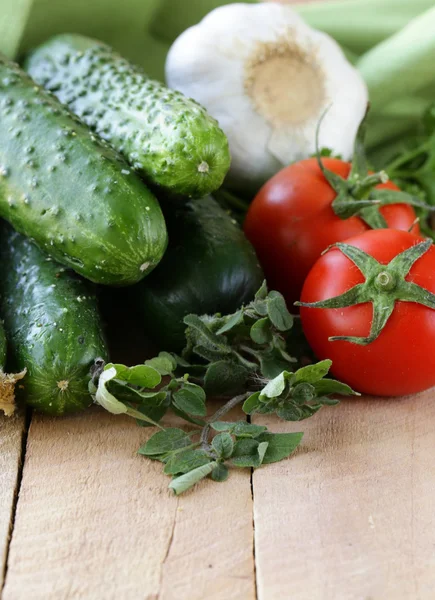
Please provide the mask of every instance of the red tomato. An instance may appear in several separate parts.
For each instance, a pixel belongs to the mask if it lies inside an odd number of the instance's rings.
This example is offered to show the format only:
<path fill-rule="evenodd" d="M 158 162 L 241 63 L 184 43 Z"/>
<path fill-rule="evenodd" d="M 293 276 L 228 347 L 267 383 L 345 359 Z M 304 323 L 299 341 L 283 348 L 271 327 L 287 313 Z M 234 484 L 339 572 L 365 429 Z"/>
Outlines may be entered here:
<path fill-rule="evenodd" d="M 362 233 L 370 229 L 360 217 L 353 217 L 343 220 L 336 215 L 331 206 L 336 194 L 323 175 L 315 158 L 310 158 L 286 167 L 269 180 L 260 190 L 249 208 L 244 227 L 245 234 L 254 246 L 270 288 L 279 290 L 284 296 L 290 309 L 299 297 L 305 278 L 322 251 L 332 244 Z M 410 231 L 416 218 L 415 209 L 405 204 L 383 206 L 380 210 L 390 228 Z M 322 162 L 327 169 L 345 178 L 350 174 L 351 164 L 337 159 L 323 157 Z M 385 189 L 400 190 L 391 181 L 376 187 Z M 415 224 L 411 232 L 418 234 L 420 229 Z"/>
<path fill-rule="evenodd" d="M 319 359 L 330 358 L 333 362 L 331 370 L 334 376 L 360 392 L 382 396 L 396 396 L 414 393 L 435 386 L 435 310 L 416 303 L 398 300 L 395 304 L 393 312 L 377 339 L 365 346 L 346 341 L 328 341 L 330 336 L 368 336 L 372 321 L 372 302 L 343 308 L 326 309 L 301 307 L 300 312 L 304 332 L 311 347 Z M 333 248 L 319 258 L 307 277 L 302 291 L 301 302 L 312 302 L 324 300 L 341 294 L 364 280 L 362 273 L 339 249 Z M 383 229 L 368 231 L 345 242 L 361 249 L 382 264 L 386 264 L 398 254 L 423 240 L 407 232 Z M 433 244 L 427 252 L 414 263 L 405 279 L 435 293 L 435 248 Z"/>

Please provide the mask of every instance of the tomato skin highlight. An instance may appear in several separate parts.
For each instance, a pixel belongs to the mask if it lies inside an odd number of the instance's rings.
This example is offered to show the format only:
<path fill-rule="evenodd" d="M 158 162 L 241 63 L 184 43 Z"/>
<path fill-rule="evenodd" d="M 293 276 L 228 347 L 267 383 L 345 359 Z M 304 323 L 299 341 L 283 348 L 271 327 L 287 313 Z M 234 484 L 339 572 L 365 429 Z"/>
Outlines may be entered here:
<path fill-rule="evenodd" d="M 285 297 L 289 308 L 299 298 L 304 281 L 309 271 L 322 252 L 332 244 L 360 234 L 371 229 L 359 216 L 342 219 L 335 214 L 331 206 L 337 194 L 323 175 L 315 158 L 310 158 L 293 164 L 281 170 L 261 188 L 249 208 L 244 226 L 245 234 L 253 245 L 264 271 L 269 287 L 280 291 Z M 410 205 L 402 204 L 383 206 L 380 210 L 390 228 L 420 233 L 414 209 Z M 344 178 L 348 177 L 352 164 L 333 158 L 321 158 L 325 167 Z M 391 182 L 377 186 L 378 189 L 400 190 L 397 186 Z"/>
<path fill-rule="evenodd" d="M 368 303 L 344 308 L 328 309 L 301 307 L 300 314 L 305 335 L 316 356 L 320 359 L 330 358 L 333 362 L 331 372 L 335 377 L 343 381 L 359 392 L 379 396 L 400 396 L 419 392 L 435 385 L 435 310 L 410 302 L 396 301 L 393 313 L 378 338 L 370 344 L 363 346 L 345 341 L 329 341 L 328 337 L 341 335 L 368 336 L 372 320 L 372 304 Z M 302 302 L 313 302 L 339 295 L 364 280 L 362 273 L 340 250 L 333 248 L 319 258 L 311 270 L 304 284 L 301 297 Z M 383 264 L 390 262 L 397 254 L 422 241 L 421 237 L 406 232 L 386 229 L 369 231 L 344 242 L 361 249 Z M 435 245 L 429 249 L 411 268 L 406 280 L 417 284 L 435 294 Z"/>

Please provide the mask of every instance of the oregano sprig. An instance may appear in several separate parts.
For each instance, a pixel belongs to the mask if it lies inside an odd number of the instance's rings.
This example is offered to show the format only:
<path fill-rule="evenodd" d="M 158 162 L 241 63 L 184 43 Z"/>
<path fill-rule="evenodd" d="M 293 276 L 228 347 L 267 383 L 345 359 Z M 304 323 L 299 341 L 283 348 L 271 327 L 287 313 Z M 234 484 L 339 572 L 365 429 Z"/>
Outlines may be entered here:
<path fill-rule="evenodd" d="M 89 388 L 96 402 L 114 414 L 124 414 L 134 417 L 140 426 L 158 426 L 158 430 L 138 452 L 164 464 L 164 472 L 173 477 L 169 487 L 178 495 L 206 477 L 219 481 L 227 480 L 230 468 L 253 468 L 285 458 L 295 450 L 302 438 L 302 433 L 271 433 L 266 427 L 243 421 L 224 421 L 225 414 L 241 404 L 246 415 L 273 413 L 287 421 L 298 421 L 313 416 L 322 406 L 336 404 L 335 394 L 350 395 L 354 393 L 347 385 L 327 378 L 331 360 L 302 366 L 302 357 L 294 357 L 289 352 L 289 341 L 296 318 L 289 314 L 283 296 L 275 291 L 268 292 L 264 283 L 252 302 L 230 315 L 186 315 L 186 344 L 181 356 L 166 351 L 134 367 L 111 363 L 97 367 Z M 160 423 L 169 409 L 192 426 L 188 429 L 166 428 Z M 207 416 L 207 398 L 223 397 L 223 404 L 211 417 Z"/>

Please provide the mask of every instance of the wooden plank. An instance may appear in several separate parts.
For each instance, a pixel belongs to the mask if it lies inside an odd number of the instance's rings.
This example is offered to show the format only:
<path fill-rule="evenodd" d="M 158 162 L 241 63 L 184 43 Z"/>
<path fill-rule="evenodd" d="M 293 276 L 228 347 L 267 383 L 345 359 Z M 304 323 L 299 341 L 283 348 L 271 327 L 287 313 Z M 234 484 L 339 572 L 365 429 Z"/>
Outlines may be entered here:
<path fill-rule="evenodd" d="M 25 433 L 25 419 L 23 414 L 19 414 L 12 417 L 6 417 L 0 412 L 0 592 L 2 588 L 8 550 L 11 527 L 14 514 L 16 495 L 20 472 L 22 456 L 23 437 Z"/>
<path fill-rule="evenodd" d="M 234 473 L 228 485 L 206 481 L 193 492 L 177 499 L 167 490 L 169 478 L 163 474 L 160 463 L 150 461 L 135 454 L 138 448 L 150 434 L 150 430 L 137 427 L 131 420 L 111 416 L 96 408 L 83 415 L 61 419 L 35 416 L 29 432 L 26 460 L 10 553 L 4 600 L 42 600 L 78 598 L 131 599 L 141 598 L 167 600 L 175 599 L 232 598 L 251 600 L 254 596 L 252 505 L 249 473 Z"/>
<path fill-rule="evenodd" d="M 435 445 L 435 391 L 430 390 L 416 397 L 400 399 L 362 399 L 343 402 L 339 407 L 324 409 L 315 417 L 299 424 L 287 424 L 270 419 L 257 419 L 277 431 L 306 431 L 301 449 L 292 458 L 256 471 L 253 478 L 255 540 L 258 595 L 259 600 L 279 600 L 290 596 L 302 600 L 432 600 L 435 596 L 435 462 L 433 458 Z"/>

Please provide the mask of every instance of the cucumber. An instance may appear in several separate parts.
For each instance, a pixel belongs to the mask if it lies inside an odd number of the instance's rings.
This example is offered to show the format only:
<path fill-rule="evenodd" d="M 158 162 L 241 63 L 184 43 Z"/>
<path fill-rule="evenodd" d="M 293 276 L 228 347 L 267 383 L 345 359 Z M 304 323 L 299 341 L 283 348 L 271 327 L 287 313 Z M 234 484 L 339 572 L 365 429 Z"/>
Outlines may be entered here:
<path fill-rule="evenodd" d="M 154 196 L 115 151 L 100 141 L 73 115 L 50 94 L 38 86 L 12 62 L 0 57 L 0 216 L 6 219 L 20 232 L 31 238 L 44 250 L 56 259 L 94 282 L 117 285 L 133 284 L 143 278 L 161 259 L 167 243 L 166 229 L 160 207 Z"/>
<path fill-rule="evenodd" d="M 149 277 L 130 290 L 137 290 L 135 302 L 147 334 L 163 350 L 181 351 L 185 342 L 183 317 L 190 313 L 203 314 L 223 313 L 229 314 L 235 311 L 243 304 L 252 300 L 263 280 L 263 275 L 253 248 L 229 214 L 222 209 L 214 199 L 208 197 L 181 205 L 164 207 L 170 241 L 168 249 L 161 263 Z"/>
<path fill-rule="evenodd" d="M 18 390 L 28 404 L 43 412 L 56 416 L 84 409 L 92 403 L 88 390 L 91 368 L 97 359 L 107 360 L 107 351 L 97 306 L 94 286 L 52 260 L 28 240 L 3 223 L 1 228 L 0 273 L 0 312 L 4 318 L 4 324 L 10 346 L 11 368 L 21 370 L 26 368 L 27 372 Z"/>
<path fill-rule="evenodd" d="M 7 344 L 6 336 L 3 324 L 0 320 L 0 372 L 4 370 L 5 364 L 6 362 Z"/>
<path fill-rule="evenodd" d="M 140 68 L 132 65 L 108 46 L 97 41 L 80 35 L 60 35 L 53 38 L 34 51 L 27 60 L 26 67 L 33 78 L 51 91 L 90 127 L 126 156 L 129 162 L 153 185 L 160 186 L 176 194 L 191 197 L 203 197 L 220 187 L 230 166 L 230 156 L 227 138 L 216 122 L 202 106 L 178 92 L 169 89 L 159 82 L 149 79 Z"/>

